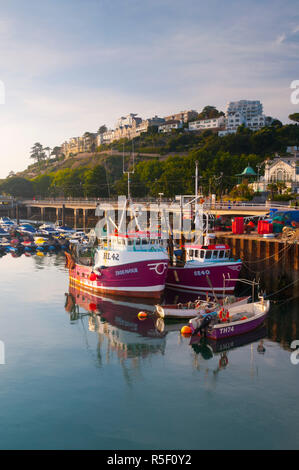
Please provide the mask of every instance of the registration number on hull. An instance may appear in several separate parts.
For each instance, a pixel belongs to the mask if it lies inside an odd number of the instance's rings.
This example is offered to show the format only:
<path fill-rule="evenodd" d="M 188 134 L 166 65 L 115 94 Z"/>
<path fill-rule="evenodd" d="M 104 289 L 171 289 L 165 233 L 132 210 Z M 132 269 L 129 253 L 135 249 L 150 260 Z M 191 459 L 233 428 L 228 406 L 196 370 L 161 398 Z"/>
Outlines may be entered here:
<path fill-rule="evenodd" d="M 210 271 L 208 270 L 203 270 L 199 271 L 194 271 L 194 276 L 202 276 L 209 275 L 210 273 Z"/>
<path fill-rule="evenodd" d="M 119 253 L 109 252 L 104 252 L 104 260 L 110 260 L 119 261 Z"/>
<path fill-rule="evenodd" d="M 234 326 L 227 326 L 229 327 L 220 328 L 219 330 L 220 334 L 224 334 L 233 332 L 234 330 Z"/>

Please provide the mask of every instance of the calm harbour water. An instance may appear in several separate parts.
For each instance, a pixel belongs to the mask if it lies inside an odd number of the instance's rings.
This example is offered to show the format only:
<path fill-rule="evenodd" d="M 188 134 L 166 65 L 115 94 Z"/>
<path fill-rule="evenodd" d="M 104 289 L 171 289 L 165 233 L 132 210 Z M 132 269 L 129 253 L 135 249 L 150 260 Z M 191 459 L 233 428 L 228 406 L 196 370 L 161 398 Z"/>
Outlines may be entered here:
<path fill-rule="evenodd" d="M 271 308 L 268 331 L 262 331 L 247 340 L 252 342 L 224 352 L 233 342 L 217 346 L 218 352 L 207 345 L 190 346 L 190 339 L 179 337 L 180 325 L 155 323 L 152 319 L 141 322 L 135 318 L 140 306 L 94 298 L 73 288 L 69 291 L 68 273 L 64 266 L 64 256 L 26 257 L 13 258 L 9 254 L 0 260 L 1 294 L 0 339 L 5 342 L 6 364 L 0 366 L 0 449 L 274 449 L 299 448 L 299 408 L 298 403 L 299 365 L 291 365 L 289 344 L 299 326 L 298 299 Z M 286 331 L 283 339 L 278 331 Z M 86 308 L 94 312 L 88 316 Z M 95 315 L 100 310 L 103 316 Z"/>

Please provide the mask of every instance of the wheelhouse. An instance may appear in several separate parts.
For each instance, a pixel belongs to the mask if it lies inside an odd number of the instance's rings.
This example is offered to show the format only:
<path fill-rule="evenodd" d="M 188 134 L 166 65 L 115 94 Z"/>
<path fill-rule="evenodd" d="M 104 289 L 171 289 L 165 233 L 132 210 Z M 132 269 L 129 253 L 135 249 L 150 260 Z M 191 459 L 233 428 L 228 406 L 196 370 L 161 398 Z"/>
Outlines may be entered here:
<path fill-rule="evenodd" d="M 217 262 L 224 261 L 228 261 L 230 258 L 230 249 L 228 245 L 210 245 L 206 246 L 200 245 L 191 245 L 186 247 L 186 257 L 187 261 L 208 262 L 219 261 Z"/>
<path fill-rule="evenodd" d="M 146 232 L 134 232 L 126 235 L 122 234 L 116 234 L 110 235 L 108 239 L 101 246 L 110 250 L 141 251 L 158 251 L 165 250 L 167 245 L 167 240 L 162 239 L 158 237 L 158 234 Z"/>

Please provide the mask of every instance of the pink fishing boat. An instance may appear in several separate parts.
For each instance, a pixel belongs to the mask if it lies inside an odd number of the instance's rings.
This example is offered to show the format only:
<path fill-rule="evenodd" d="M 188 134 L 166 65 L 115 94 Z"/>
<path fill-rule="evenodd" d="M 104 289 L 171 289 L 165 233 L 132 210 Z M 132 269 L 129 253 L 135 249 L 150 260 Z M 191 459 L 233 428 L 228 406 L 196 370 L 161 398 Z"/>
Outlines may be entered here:
<path fill-rule="evenodd" d="M 83 248 L 81 254 L 74 259 L 70 254 L 66 253 L 67 261 L 67 265 L 69 269 L 70 280 L 94 291 L 114 296 L 139 297 L 159 299 L 164 291 L 166 278 L 168 267 L 168 256 L 160 240 L 156 238 L 151 238 L 149 232 L 135 232 L 124 235 L 115 233 L 107 238 L 107 240 L 94 249 L 92 256 L 87 256 L 87 248 Z"/>
<path fill-rule="evenodd" d="M 225 244 L 211 244 L 207 245 L 189 244 L 184 247 L 186 256 L 186 260 L 183 264 L 181 260 L 175 259 L 173 265 L 169 267 L 166 282 L 167 287 L 175 290 L 199 294 L 211 293 L 213 292 L 220 296 L 224 289 L 224 278 L 228 279 L 225 284 L 225 294 L 229 293 L 233 293 L 242 265 L 241 260 L 235 260 L 230 257 L 230 247 Z"/>

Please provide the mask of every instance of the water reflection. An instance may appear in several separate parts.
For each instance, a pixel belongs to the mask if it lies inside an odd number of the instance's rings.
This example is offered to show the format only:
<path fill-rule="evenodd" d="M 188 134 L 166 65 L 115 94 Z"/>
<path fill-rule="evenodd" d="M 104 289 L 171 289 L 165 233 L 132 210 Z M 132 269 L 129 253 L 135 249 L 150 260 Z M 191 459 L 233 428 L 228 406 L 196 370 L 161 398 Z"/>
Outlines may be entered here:
<path fill-rule="evenodd" d="M 116 357 L 119 362 L 122 366 L 126 380 L 131 384 L 130 373 L 127 363 L 130 363 L 130 367 L 136 371 L 141 365 L 142 361 L 154 354 L 159 354 L 164 355 L 166 343 L 165 337 L 167 333 L 164 329 L 164 323 L 161 319 L 149 314 L 144 320 L 139 320 L 137 315 L 142 310 L 148 311 L 153 310 L 153 305 L 130 302 L 123 300 L 115 300 L 92 293 L 71 284 L 65 300 L 65 311 L 70 314 L 70 322 L 76 322 L 84 317 L 88 317 L 88 328 L 90 332 L 96 332 L 98 335 L 98 343 L 97 347 L 99 364 L 103 365 L 104 361 L 107 365 Z"/>

